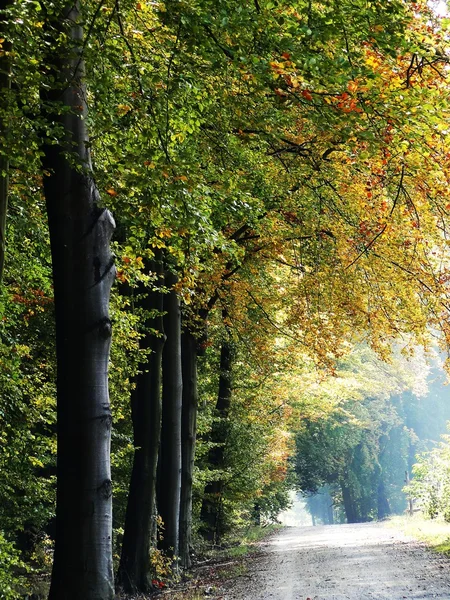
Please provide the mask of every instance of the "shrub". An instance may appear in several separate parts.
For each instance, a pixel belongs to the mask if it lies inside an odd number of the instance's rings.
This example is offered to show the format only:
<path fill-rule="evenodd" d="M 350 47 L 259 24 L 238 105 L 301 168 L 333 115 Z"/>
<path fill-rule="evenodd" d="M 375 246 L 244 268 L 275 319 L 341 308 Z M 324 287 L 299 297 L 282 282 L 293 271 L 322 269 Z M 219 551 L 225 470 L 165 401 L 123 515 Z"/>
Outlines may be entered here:
<path fill-rule="evenodd" d="M 22 597 L 27 590 L 27 583 L 24 575 L 30 570 L 21 560 L 19 552 L 14 545 L 6 540 L 2 532 L 0 532 L 0 600 L 16 600 Z"/>

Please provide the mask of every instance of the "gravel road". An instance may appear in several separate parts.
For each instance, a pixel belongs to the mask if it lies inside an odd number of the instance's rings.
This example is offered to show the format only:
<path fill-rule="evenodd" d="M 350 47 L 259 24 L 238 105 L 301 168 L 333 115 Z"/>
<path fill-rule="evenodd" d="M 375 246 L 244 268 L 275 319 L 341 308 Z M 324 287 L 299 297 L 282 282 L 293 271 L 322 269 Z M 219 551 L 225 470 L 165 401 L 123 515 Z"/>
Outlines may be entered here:
<path fill-rule="evenodd" d="M 246 574 L 226 586 L 222 597 L 226 600 L 386 600 L 443 598 L 450 600 L 450 560 L 429 551 L 420 543 L 404 536 L 401 532 L 376 523 L 367 524 L 288 528 L 282 530 L 262 545 L 260 554 L 250 561 Z"/>

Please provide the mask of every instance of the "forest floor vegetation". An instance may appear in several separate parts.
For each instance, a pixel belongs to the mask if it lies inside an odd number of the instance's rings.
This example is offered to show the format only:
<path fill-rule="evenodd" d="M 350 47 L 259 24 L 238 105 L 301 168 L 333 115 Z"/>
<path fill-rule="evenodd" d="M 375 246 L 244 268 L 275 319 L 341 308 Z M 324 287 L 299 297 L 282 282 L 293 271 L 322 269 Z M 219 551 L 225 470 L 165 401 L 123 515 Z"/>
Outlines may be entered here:
<path fill-rule="evenodd" d="M 408 536 L 423 542 L 432 550 L 450 557 L 450 524 L 441 518 L 432 519 L 426 518 L 422 513 L 418 513 L 411 516 L 399 516 L 393 517 L 387 521 L 388 525 L 399 529 Z"/>
<path fill-rule="evenodd" d="M 221 589 L 225 582 L 245 575 L 247 569 L 246 558 L 255 557 L 259 552 L 258 543 L 280 530 L 283 526 L 276 524 L 265 526 L 252 526 L 237 530 L 225 538 L 220 546 L 204 545 L 196 556 L 192 569 L 186 572 L 177 583 L 168 583 L 161 589 L 150 595 L 118 596 L 116 600 L 148 600 L 148 598 L 158 598 L 170 600 L 203 600 L 208 597 L 216 597 L 220 595 Z"/>

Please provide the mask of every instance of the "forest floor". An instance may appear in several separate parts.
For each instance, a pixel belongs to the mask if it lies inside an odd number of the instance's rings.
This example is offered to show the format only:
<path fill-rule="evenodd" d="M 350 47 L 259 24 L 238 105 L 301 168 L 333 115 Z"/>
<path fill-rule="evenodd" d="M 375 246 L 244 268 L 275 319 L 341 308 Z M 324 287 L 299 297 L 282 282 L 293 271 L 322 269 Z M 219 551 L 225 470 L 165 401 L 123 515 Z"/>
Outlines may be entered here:
<path fill-rule="evenodd" d="M 374 600 L 429 599 L 433 598 L 450 599 L 450 559 L 427 548 L 424 544 L 383 523 L 286 528 L 272 535 L 260 544 L 259 551 L 246 558 L 239 559 L 235 557 L 221 567 L 227 570 L 226 576 L 221 577 L 219 568 L 212 566 L 205 570 L 205 577 L 183 593 L 170 592 L 170 600 L 208 598 L 220 600 Z"/>

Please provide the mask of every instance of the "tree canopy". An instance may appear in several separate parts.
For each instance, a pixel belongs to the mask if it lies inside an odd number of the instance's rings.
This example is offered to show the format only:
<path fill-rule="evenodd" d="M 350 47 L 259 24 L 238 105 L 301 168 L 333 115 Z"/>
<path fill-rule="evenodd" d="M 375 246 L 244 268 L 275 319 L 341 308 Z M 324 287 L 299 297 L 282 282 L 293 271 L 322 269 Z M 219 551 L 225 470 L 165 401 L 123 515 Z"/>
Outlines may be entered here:
<path fill-rule="evenodd" d="M 426 2 L 341 0 L 195 0 L 79 2 L 0 1 L 0 424 L 0 559 L 0 579 L 9 582 L 0 598 L 14 599 L 47 579 L 55 550 L 50 598 L 58 600 L 64 588 L 71 590 L 70 600 L 106 600 L 114 595 L 113 565 L 125 592 L 149 592 L 181 567 L 188 568 L 201 536 L 216 543 L 238 524 L 276 518 L 294 485 L 310 493 L 325 485 L 349 521 L 378 518 L 403 508 L 402 478 L 430 436 L 419 424 L 434 346 L 447 352 L 450 338 L 448 245 L 449 193 L 448 19 L 439 17 Z M 436 399 L 439 415 L 435 439 L 446 412 Z M 62 550 L 69 537 L 72 554 Z"/>

